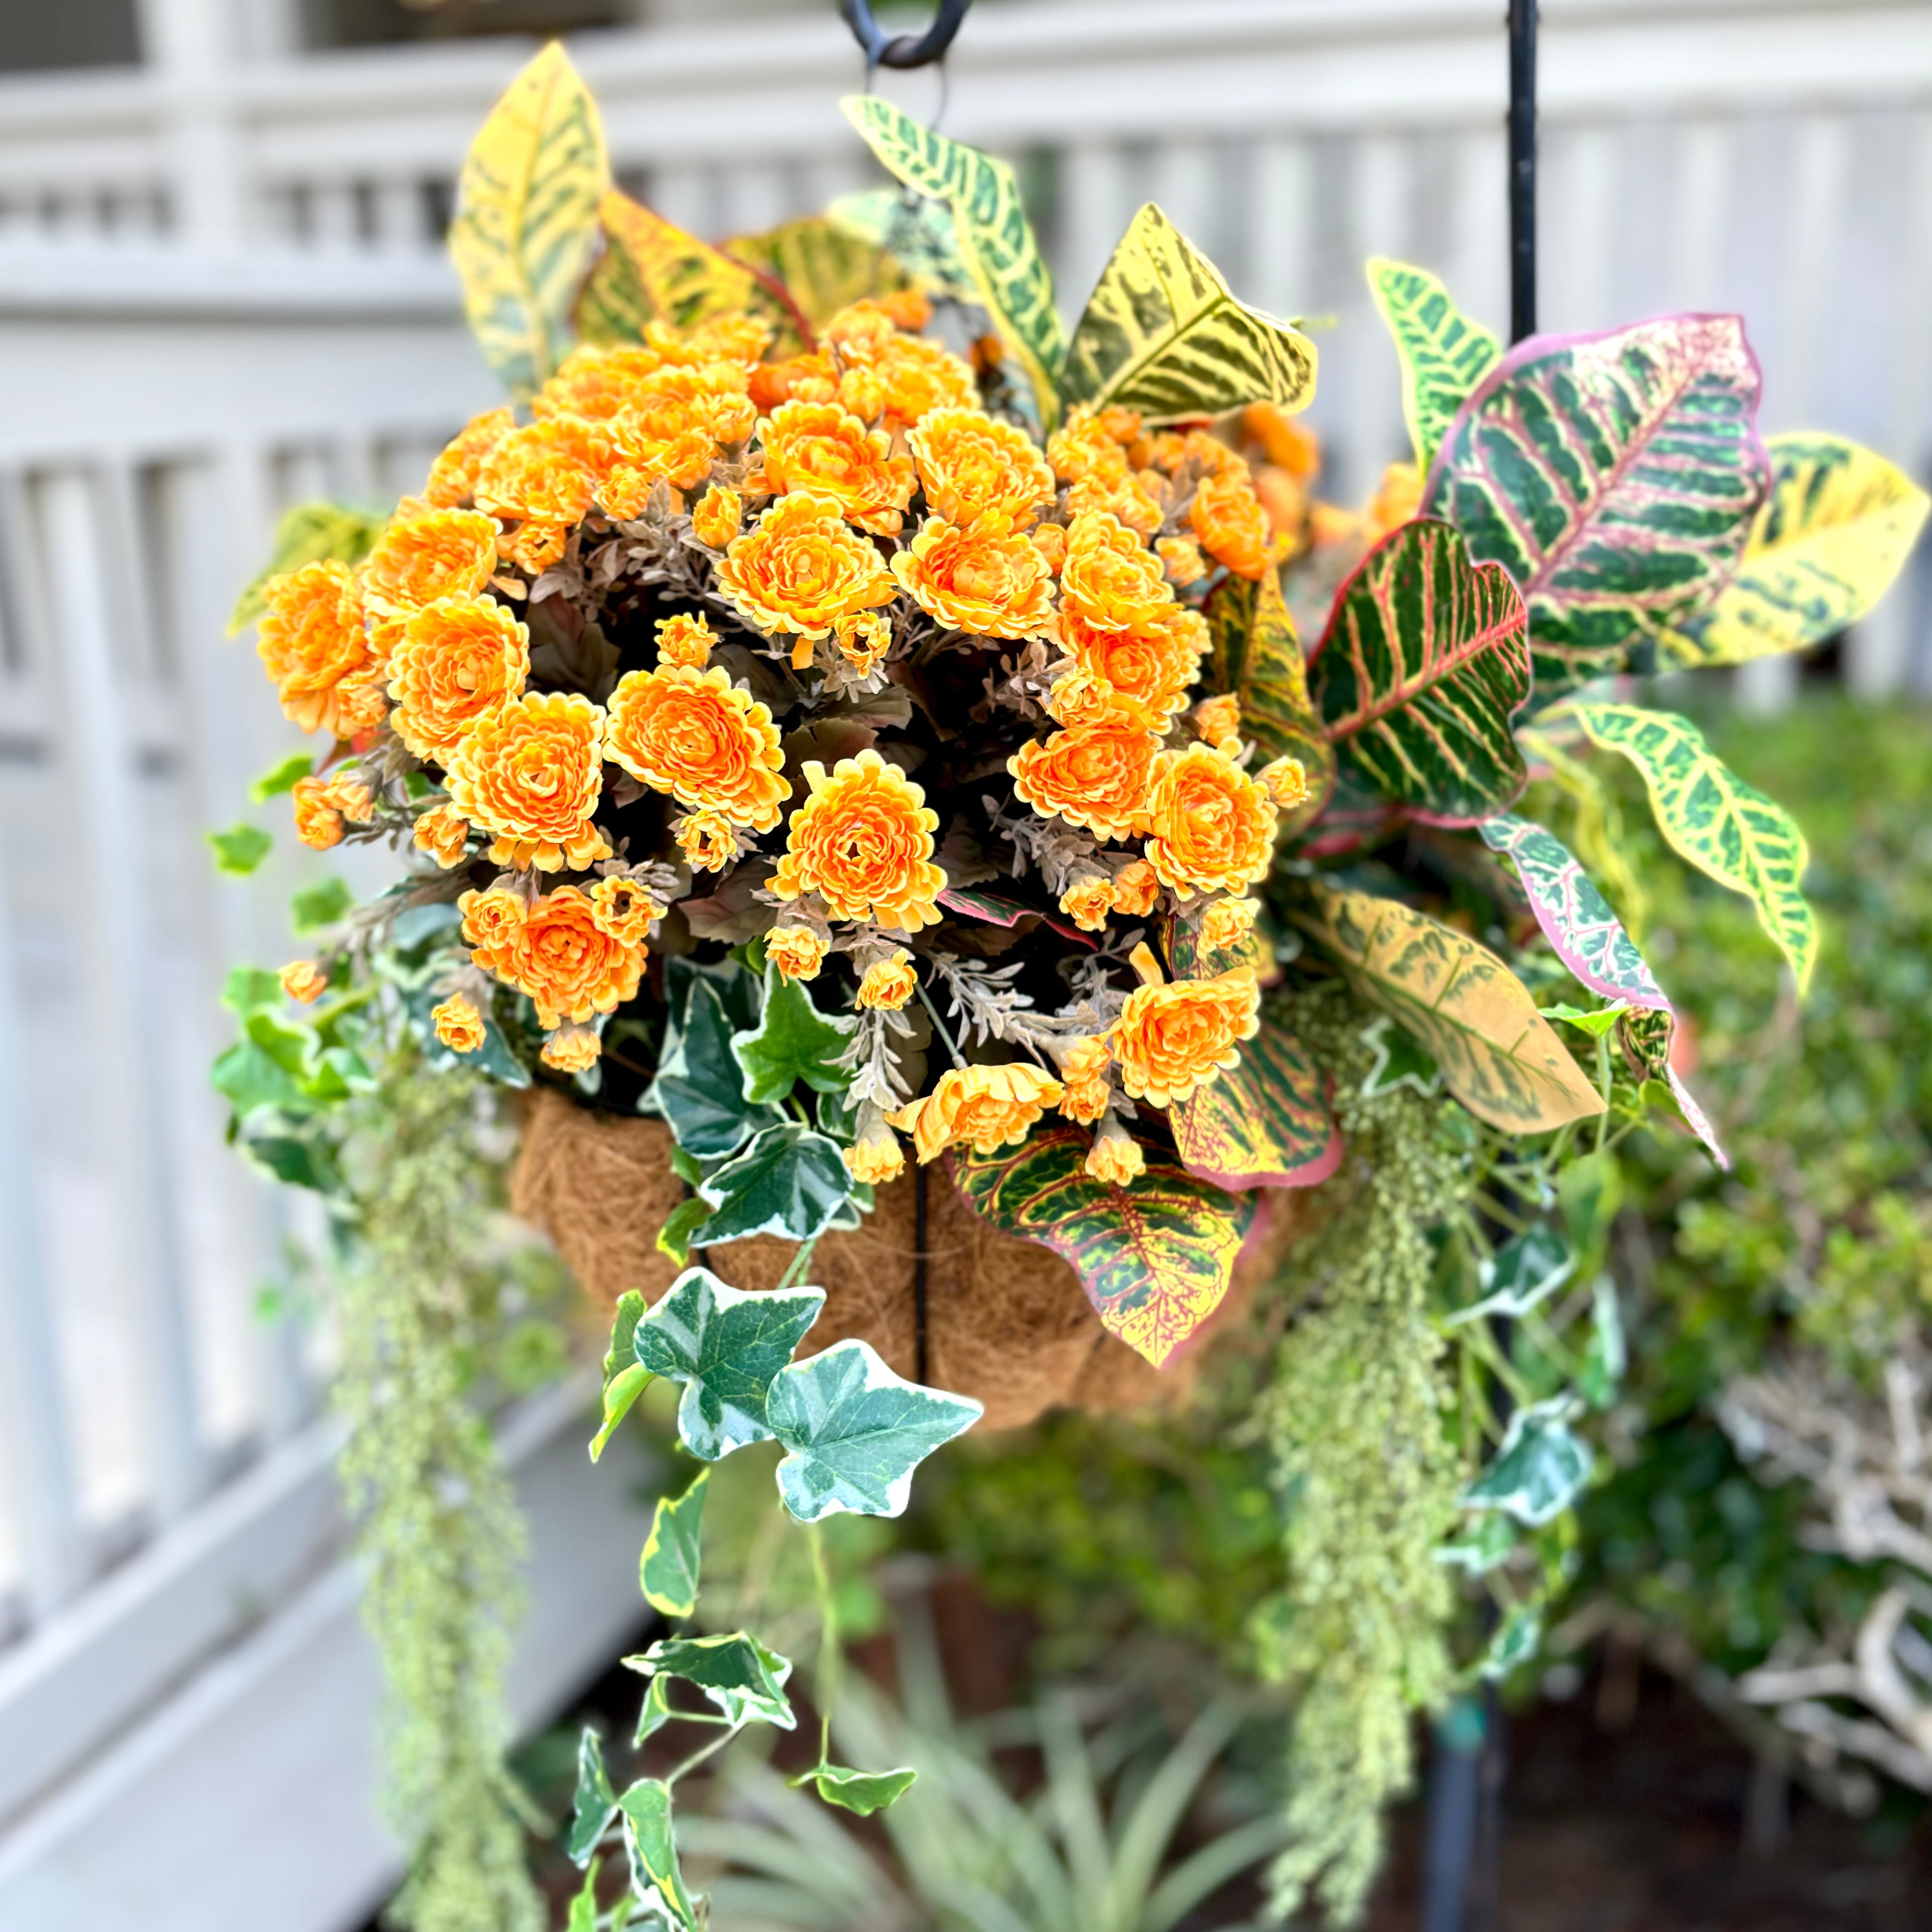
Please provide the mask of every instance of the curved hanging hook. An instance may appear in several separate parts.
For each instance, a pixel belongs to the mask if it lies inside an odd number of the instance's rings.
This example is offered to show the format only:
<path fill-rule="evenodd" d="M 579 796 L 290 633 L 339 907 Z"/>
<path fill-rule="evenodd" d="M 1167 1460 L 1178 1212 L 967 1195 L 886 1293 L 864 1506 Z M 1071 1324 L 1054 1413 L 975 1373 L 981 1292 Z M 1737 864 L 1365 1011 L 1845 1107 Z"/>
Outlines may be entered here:
<path fill-rule="evenodd" d="M 874 20 L 870 0 L 840 0 L 840 11 L 864 53 L 868 72 L 880 67 L 902 70 L 911 69 L 943 60 L 962 22 L 971 0 L 942 0 L 933 22 L 923 35 L 886 35 Z"/>

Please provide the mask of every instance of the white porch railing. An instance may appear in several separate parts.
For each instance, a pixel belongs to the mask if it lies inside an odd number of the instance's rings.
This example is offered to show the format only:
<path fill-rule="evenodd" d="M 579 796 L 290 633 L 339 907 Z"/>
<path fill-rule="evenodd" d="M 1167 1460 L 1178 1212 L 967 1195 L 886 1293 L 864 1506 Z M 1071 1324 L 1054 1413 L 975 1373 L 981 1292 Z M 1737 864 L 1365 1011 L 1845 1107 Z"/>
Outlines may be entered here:
<path fill-rule="evenodd" d="M 246 782 L 295 741 L 224 614 L 284 502 L 316 492 L 390 496 L 418 481 L 429 449 L 493 392 L 464 333 L 436 239 L 465 142 L 527 48 L 503 42 L 250 64 L 186 34 L 154 71 L 0 85 L 0 1923 L 60 1860 L 104 1856 L 72 1796 L 128 1790 L 130 1736 L 146 1740 L 148 1786 L 192 1808 L 185 1726 L 213 1654 L 256 1622 L 260 1696 L 291 1695 L 286 1605 L 314 1604 L 334 1546 L 314 1347 L 250 1312 L 276 1263 L 283 1206 L 225 1155 L 204 1070 L 227 1030 L 214 996 L 229 963 L 283 958 L 284 856 L 246 886 L 213 878 L 200 836 L 243 809 Z M 1492 322 L 1505 314 L 1501 0 L 986 0 L 955 49 L 945 125 L 1018 160 L 1070 311 L 1139 200 L 1157 198 L 1254 301 L 1326 318 L 1317 404 L 1336 494 L 1358 496 L 1402 442 L 1394 363 L 1359 279 L 1371 251 L 1426 262 Z M 1832 426 L 1932 476 L 1932 9 L 1910 0 L 1545 0 L 1543 302 L 1548 326 L 1585 329 L 1676 306 L 1742 309 L 1766 364 L 1769 427 Z M 876 178 L 835 106 L 860 75 L 828 0 L 824 17 L 586 38 L 575 52 L 602 100 L 619 170 L 669 214 L 710 234 L 773 224 Z M 1850 643 L 1848 674 L 1864 688 L 1932 686 L 1932 588 L 1921 574 Z M 553 1692 L 603 1637 L 590 1613 L 573 1646 L 552 1639 Z M 629 1601 L 630 1546 L 602 1583 L 611 1616 Z M 554 1579 L 609 1558 L 588 1544 L 548 1559 Z M 225 1932 L 229 1908 L 198 1894 L 194 1932 Z M 893 82 L 915 112 L 936 104 L 931 76 Z M 216 18 L 217 0 L 168 0 L 185 16 Z M 350 1907 L 319 1892 L 314 1932 Z"/>

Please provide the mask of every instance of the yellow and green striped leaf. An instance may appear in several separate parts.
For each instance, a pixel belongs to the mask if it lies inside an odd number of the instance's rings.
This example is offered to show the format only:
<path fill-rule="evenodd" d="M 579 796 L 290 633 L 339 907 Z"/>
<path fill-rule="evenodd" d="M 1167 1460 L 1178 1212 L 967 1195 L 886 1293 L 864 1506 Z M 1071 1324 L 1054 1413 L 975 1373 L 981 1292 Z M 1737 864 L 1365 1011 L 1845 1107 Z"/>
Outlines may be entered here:
<path fill-rule="evenodd" d="M 1736 316 L 1685 315 L 1654 320 L 1595 336 L 1532 338 L 1510 350 L 1456 413 L 1425 483 L 1423 512 L 1455 524 L 1478 560 L 1503 565 L 1528 603 L 1537 689 L 1546 696 L 1624 666 L 1634 645 L 1660 640 L 1712 602 L 1737 568 L 1769 484 L 1769 464 L 1755 425 L 1760 383 L 1757 364 Z"/>
<path fill-rule="evenodd" d="M 1439 278 L 1424 270 L 1386 258 L 1372 257 L 1366 266 L 1372 293 L 1396 345 L 1401 369 L 1404 411 L 1419 472 L 1426 474 L 1456 412 L 1502 354 L 1502 346 L 1492 333 L 1461 314 Z"/>
<path fill-rule="evenodd" d="M 921 290 L 935 299 L 948 299 L 977 308 L 981 297 L 971 272 L 960 253 L 955 222 L 945 203 L 894 187 L 865 190 L 840 197 L 828 207 L 828 218 L 855 236 L 884 250 Z"/>
<path fill-rule="evenodd" d="M 1815 917 L 1802 890 L 1809 853 L 1802 831 L 1781 806 L 1736 776 L 1714 754 L 1696 726 L 1676 714 L 1622 704 L 1574 704 L 1567 710 L 1595 745 L 1628 758 L 1643 777 L 1658 827 L 1678 855 L 1713 879 L 1754 900 L 1762 928 L 1785 953 L 1802 994 L 1806 988 L 1816 956 L 1818 935 Z"/>
<path fill-rule="evenodd" d="M 1449 1089 L 1472 1112 L 1506 1132 L 1534 1134 L 1603 1112 L 1604 1102 L 1520 982 L 1498 958 L 1472 939 L 1392 899 L 1316 886 L 1318 916 L 1307 922 L 1359 996 L 1388 1012 L 1435 1058 Z"/>
<path fill-rule="evenodd" d="M 1521 790 L 1528 776 L 1510 719 L 1528 698 L 1532 683 L 1526 612 L 1516 588 L 1501 566 L 1474 563 L 1461 535 L 1448 524 L 1421 518 L 1398 527 L 1373 549 L 1339 593 L 1313 664 L 1316 701 L 1326 733 L 1342 759 L 1384 795 L 1439 823 L 1471 824 L 1509 804 Z"/>
<path fill-rule="evenodd" d="M 1292 410 L 1305 406 L 1315 393 L 1316 346 L 1296 328 L 1238 302 L 1214 266 L 1195 249 L 1151 202 L 1136 214 L 1100 277 L 1068 347 L 1060 387 L 1065 401 L 1136 409 L 1151 423 L 1215 414 L 1264 399 Z"/>
<path fill-rule="evenodd" d="M 531 395 L 552 373 L 566 350 L 571 311 L 597 242 L 599 203 L 609 184 L 608 164 L 596 103 L 558 43 L 550 44 L 527 64 L 500 99 L 472 143 L 463 169 L 449 248 L 464 288 L 466 313 L 483 356 L 514 396 Z"/>
<path fill-rule="evenodd" d="M 1309 693 L 1304 656 L 1276 572 L 1268 571 L 1258 581 L 1230 575 L 1210 595 L 1204 608 L 1211 645 L 1202 680 L 1209 691 L 1234 694 L 1240 701 L 1242 731 L 1256 741 L 1264 760 L 1291 754 L 1301 763 L 1308 776 L 1310 796 L 1304 804 L 1281 814 L 1283 829 L 1297 832 L 1317 818 L 1334 788 L 1336 754 L 1320 728 Z"/>
<path fill-rule="evenodd" d="M 1856 622 L 1875 606 L 1901 570 L 1918 537 L 1932 500 L 1899 470 L 1870 450 L 1836 436 L 1803 433 L 1771 439 L 1772 485 L 1737 573 L 1708 608 L 1691 616 L 1664 640 L 1670 656 L 1688 665 L 1730 665 L 1818 644 Z"/>
<path fill-rule="evenodd" d="M 723 244 L 724 252 L 782 289 L 815 333 L 838 311 L 858 301 L 896 292 L 912 286 L 912 278 L 890 253 L 830 218 L 820 215 L 795 220 L 761 234 L 738 236 Z"/>
<path fill-rule="evenodd" d="M 965 1199 L 983 1218 L 1007 1233 L 1045 1244 L 1073 1267 L 1104 1325 L 1159 1367 L 1222 1300 L 1256 1208 L 1252 1196 L 1234 1196 L 1189 1174 L 1155 1145 L 1145 1144 L 1146 1171 L 1127 1188 L 1093 1179 L 1083 1171 L 1093 1141 L 1086 1130 L 1064 1125 L 1034 1131 L 1019 1147 L 987 1156 L 964 1148 L 951 1155 L 953 1176 Z"/>
<path fill-rule="evenodd" d="M 1308 1186 L 1329 1178 L 1340 1164 L 1342 1144 L 1327 1102 L 1328 1080 L 1312 1058 L 1288 1030 L 1264 1017 L 1260 1033 L 1241 1046 L 1241 1062 L 1169 1109 L 1169 1120 L 1181 1162 L 1190 1174 L 1234 1193 L 1262 1186 Z"/>
<path fill-rule="evenodd" d="M 883 164 L 899 181 L 951 208 L 959 249 L 995 328 L 1026 372 L 1043 423 L 1051 428 L 1059 416 L 1058 380 L 1065 353 L 1064 332 L 1054 302 L 1051 274 L 1026 218 L 1015 177 L 1005 164 L 928 129 L 887 101 L 871 95 L 848 98 L 841 104 L 848 117 Z"/>

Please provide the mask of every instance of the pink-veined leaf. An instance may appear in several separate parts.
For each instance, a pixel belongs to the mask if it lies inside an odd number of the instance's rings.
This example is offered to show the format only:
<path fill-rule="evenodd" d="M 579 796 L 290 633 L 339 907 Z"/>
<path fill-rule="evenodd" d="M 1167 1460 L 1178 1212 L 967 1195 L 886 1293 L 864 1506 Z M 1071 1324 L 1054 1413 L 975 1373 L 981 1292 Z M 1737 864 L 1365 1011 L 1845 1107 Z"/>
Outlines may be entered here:
<path fill-rule="evenodd" d="M 1307 1052 L 1288 1030 L 1264 1018 L 1259 1034 L 1242 1044 L 1240 1066 L 1225 1072 L 1168 1112 L 1180 1161 L 1190 1172 L 1234 1193 L 1260 1186 L 1312 1186 L 1330 1178 L 1340 1162 L 1342 1143 L 1327 1103 L 1330 1083 Z"/>

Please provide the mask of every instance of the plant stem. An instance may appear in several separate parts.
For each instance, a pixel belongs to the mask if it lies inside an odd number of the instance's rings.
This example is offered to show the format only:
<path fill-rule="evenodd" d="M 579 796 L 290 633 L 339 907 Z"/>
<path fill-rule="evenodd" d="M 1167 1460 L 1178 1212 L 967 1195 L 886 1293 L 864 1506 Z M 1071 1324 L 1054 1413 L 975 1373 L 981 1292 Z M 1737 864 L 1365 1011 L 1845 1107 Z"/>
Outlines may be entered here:
<path fill-rule="evenodd" d="M 815 1235 L 800 1245 L 774 1292 L 782 1291 L 790 1288 L 802 1276 L 811 1261 L 818 1238 Z"/>
<path fill-rule="evenodd" d="M 818 1664 L 816 1692 L 820 1713 L 820 1764 L 829 1762 L 830 1719 L 836 1693 L 842 1658 L 838 1634 L 836 1598 L 825 1552 L 822 1527 L 815 1522 L 807 1528 L 821 1622 L 820 1647 Z"/>
<path fill-rule="evenodd" d="M 733 1742 L 743 1728 L 742 1724 L 735 1726 L 692 1754 L 666 1776 L 663 1781 L 668 1786 L 672 1786 Z"/>
<path fill-rule="evenodd" d="M 966 1064 L 958 1047 L 940 1016 L 937 1006 L 922 982 L 917 986 L 918 994 L 930 1017 L 934 1028 L 946 1046 L 956 1066 L 963 1066 Z"/>

